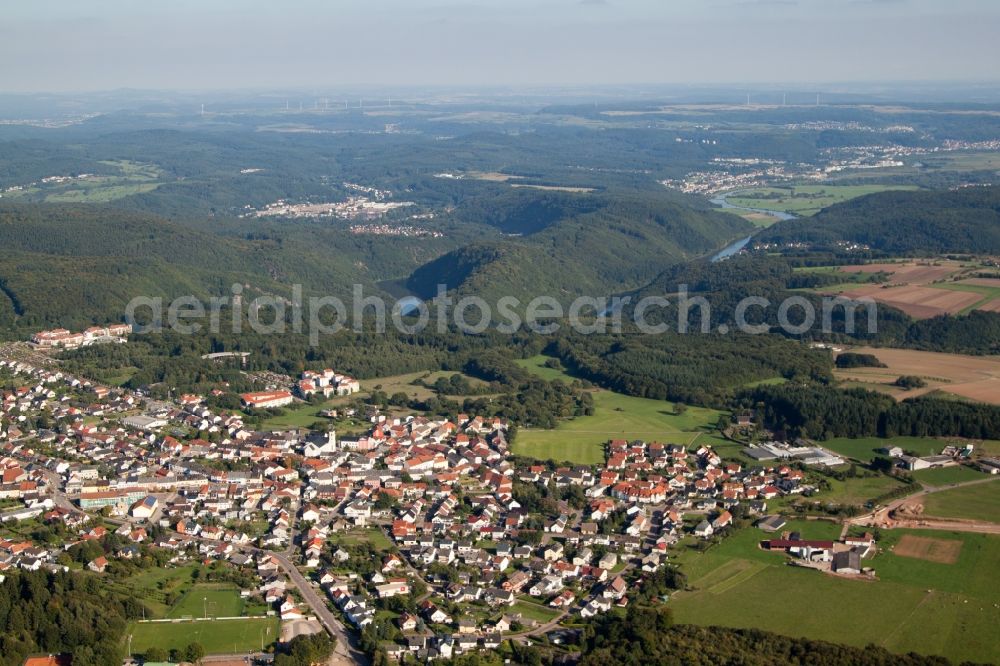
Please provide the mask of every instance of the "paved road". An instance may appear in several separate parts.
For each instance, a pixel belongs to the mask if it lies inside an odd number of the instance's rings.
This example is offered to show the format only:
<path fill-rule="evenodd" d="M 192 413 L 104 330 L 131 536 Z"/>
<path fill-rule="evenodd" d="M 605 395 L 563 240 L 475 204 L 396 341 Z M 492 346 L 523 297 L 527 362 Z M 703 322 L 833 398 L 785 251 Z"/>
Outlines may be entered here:
<path fill-rule="evenodd" d="M 285 553 L 271 553 L 280 564 L 289 578 L 299 590 L 303 598 L 323 625 L 337 640 L 334 663 L 368 664 L 368 658 L 357 646 L 353 634 L 348 632 L 344 626 L 329 609 L 326 602 L 315 590 Z"/>

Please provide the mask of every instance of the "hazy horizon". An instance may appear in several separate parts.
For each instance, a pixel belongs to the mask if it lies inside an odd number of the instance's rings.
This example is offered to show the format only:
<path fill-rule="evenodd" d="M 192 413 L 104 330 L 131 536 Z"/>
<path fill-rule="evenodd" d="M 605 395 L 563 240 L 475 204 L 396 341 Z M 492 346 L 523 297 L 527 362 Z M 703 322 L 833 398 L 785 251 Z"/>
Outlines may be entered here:
<path fill-rule="evenodd" d="M 996 79 L 995 65 L 1000 59 L 1000 5 L 989 0 L 734 0 L 656 2 L 652 0 L 455 0 L 418 6 L 400 0 L 324 2 L 303 0 L 281 6 L 259 0 L 219 0 L 209 5 L 183 0 L 164 6 L 115 0 L 55 1 L 8 6 L 0 33 L 0 55 L 9 65 L 0 80 L 0 91 L 11 93 L 135 90 L 240 90 L 309 87 L 391 86 L 502 87 L 699 84 L 710 85 L 829 82 L 984 82 Z"/>

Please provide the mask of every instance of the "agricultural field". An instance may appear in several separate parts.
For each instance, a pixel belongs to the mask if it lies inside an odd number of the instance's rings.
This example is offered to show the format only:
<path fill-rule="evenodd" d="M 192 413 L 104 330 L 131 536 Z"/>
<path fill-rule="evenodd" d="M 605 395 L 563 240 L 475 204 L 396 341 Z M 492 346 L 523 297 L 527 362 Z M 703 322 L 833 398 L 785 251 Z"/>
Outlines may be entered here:
<path fill-rule="evenodd" d="M 1000 311 L 1000 279 L 968 277 L 981 268 L 975 263 L 950 260 L 906 260 L 895 262 L 862 264 L 849 266 L 828 267 L 828 271 L 856 279 L 876 274 L 886 275 L 886 281 L 863 285 L 853 285 L 846 278 L 844 283 L 827 286 L 813 290 L 820 293 L 841 294 L 851 298 L 869 298 L 900 310 L 916 318 L 926 318 L 946 314 L 965 314 L 976 309 Z"/>
<path fill-rule="evenodd" d="M 891 550 L 908 531 L 883 532 L 882 544 L 889 550 L 868 561 L 877 573 L 878 581 L 851 580 L 785 565 L 785 556 L 759 550 L 756 543 L 771 536 L 755 528 L 743 529 L 702 555 L 689 550 L 676 557 L 689 579 L 692 591 L 676 593 L 668 603 L 679 623 L 755 628 L 860 646 L 875 644 L 900 653 L 912 651 L 946 656 L 955 661 L 995 662 L 1000 656 L 1000 647 L 992 637 L 1000 617 L 1000 593 L 991 581 L 1000 562 L 1000 537 L 975 534 L 960 534 L 913 531 L 913 536 L 942 540 L 938 543 L 911 542 L 900 555 Z M 804 538 L 836 538 L 840 527 L 833 523 L 791 521 L 786 529 L 801 530 Z M 955 559 L 953 565 L 916 558 L 912 554 Z"/>
<path fill-rule="evenodd" d="M 162 184 L 162 172 L 157 166 L 123 160 L 101 162 L 104 164 L 118 169 L 120 174 L 92 174 L 84 178 L 79 177 L 60 182 L 40 183 L 20 191 L 9 193 L 5 196 L 52 203 L 106 203 L 134 195 L 152 191 Z"/>
<path fill-rule="evenodd" d="M 834 376 L 843 381 L 856 382 L 876 388 L 887 389 L 900 375 L 915 375 L 920 377 L 928 384 L 923 388 L 891 392 L 899 399 L 917 396 L 937 390 L 966 399 L 1000 405 L 1000 359 L 988 356 L 975 356 L 900 349 L 863 347 L 845 350 L 852 352 L 875 355 L 887 368 L 863 368 L 835 369 Z"/>
<path fill-rule="evenodd" d="M 983 300 L 981 295 L 973 292 L 953 290 L 947 288 L 913 285 L 890 286 L 874 284 L 838 292 L 843 296 L 853 299 L 871 299 L 901 311 L 917 319 L 924 319 L 946 314 L 956 314 L 974 307 Z"/>
<path fill-rule="evenodd" d="M 921 499 L 924 507 L 924 515 L 936 517 L 962 519 L 1000 523 L 1000 479 L 992 482 L 972 485 L 951 489 L 927 495 Z"/>
<path fill-rule="evenodd" d="M 766 228 L 778 222 L 779 218 L 775 215 L 762 212 L 746 211 L 733 208 L 720 208 L 718 212 L 733 214 L 746 220 L 758 228 Z"/>
<path fill-rule="evenodd" d="M 554 430 L 520 429 L 513 445 L 513 453 L 545 460 L 569 461 L 580 464 L 596 464 L 604 461 L 604 445 L 611 439 L 640 439 L 667 443 L 690 444 L 707 428 L 716 424 L 721 413 L 712 409 L 689 407 L 681 414 L 674 414 L 674 405 L 669 402 L 628 396 L 602 389 L 595 389 L 593 394 L 595 410 L 593 415 L 574 418 L 563 422 Z M 551 368 L 540 367 L 537 358 L 520 361 L 522 365 L 550 380 L 561 376 L 571 381 L 571 377 Z"/>
<path fill-rule="evenodd" d="M 995 152 L 955 151 L 926 156 L 923 161 L 928 168 L 949 171 L 1000 170 L 1000 156 Z"/>
<path fill-rule="evenodd" d="M 831 205 L 869 194 L 892 190 L 914 190 L 919 188 L 910 186 L 870 185 L 799 185 L 784 187 L 761 187 L 738 192 L 728 197 L 727 201 L 735 206 L 777 211 L 800 216 L 810 216 Z"/>
<path fill-rule="evenodd" d="M 142 653 L 152 647 L 158 647 L 168 651 L 172 649 L 181 649 L 193 642 L 201 643 L 207 654 L 244 654 L 250 651 L 256 652 L 273 644 L 280 635 L 280 619 L 276 618 L 255 618 L 232 620 L 184 621 L 157 623 L 134 623 L 129 630 L 132 640 L 133 653 Z"/>

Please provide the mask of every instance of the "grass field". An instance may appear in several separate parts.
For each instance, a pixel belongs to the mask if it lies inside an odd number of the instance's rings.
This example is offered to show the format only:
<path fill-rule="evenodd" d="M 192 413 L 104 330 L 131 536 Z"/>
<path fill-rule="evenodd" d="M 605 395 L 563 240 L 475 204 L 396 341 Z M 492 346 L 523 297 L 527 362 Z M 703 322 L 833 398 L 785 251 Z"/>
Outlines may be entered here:
<path fill-rule="evenodd" d="M 930 486 L 944 486 L 969 481 L 982 479 L 986 478 L 984 474 L 975 469 L 963 466 L 948 467 L 920 470 L 911 473 L 914 478 L 923 483 Z"/>
<path fill-rule="evenodd" d="M 785 187 L 768 187 L 756 188 L 738 192 L 727 198 L 728 202 L 736 206 L 784 212 L 800 216 L 810 216 L 831 205 L 869 194 L 891 190 L 912 190 L 918 188 L 909 186 L 865 185 L 804 185 Z"/>
<path fill-rule="evenodd" d="M 553 430 L 520 429 L 513 446 L 513 453 L 545 460 L 569 461 L 581 464 L 594 464 L 604 461 L 604 445 L 611 439 L 641 440 L 689 444 L 708 426 L 714 426 L 721 412 L 704 408 L 690 407 L 681 415 L 674 414 L 674 405 L 670 402 L 627 396 L 610 391 L 598 389 L 593 394 L 595 410 L 593 415 L 575 418 L 563 422 Z M 571 382 L 572 378 L 557 370 L 542 367 L 544 356 L 518 361 L 522 366 L 548 379 L 563 378 Z"/>
<path fill-rule="evenodd" d="M 435 395 L 434 390 L 412 383 L 416 380 L 420 379 L 428 385 L 432 385 L 440 378 L 449 378 L 456 374 L 461 376 L 474 387 L 480 387 L 487 386 L 486 382 L 463 373 L 451 371 L 440 371 L 428 372 L 424 371 L 394 376 L 364 380 L 360 381 L 362 393 L 380 390 L 390 395 L 399 392 L 406 393 L 410 398 L 425 399 Z M 449 396 L 455 398 L 461 396 Z"/>
<path fill-rule="evenodd" d="M 832 502 L 838 504 L 863 506 L 867 502 L 905 485 L 900 481 L 882 474 L 878 476 L 849 478 L 844 481 L 829 479 L 831 490 L 820 493 L 817 498 L 823 502 Z"/>
<path fill-rule="evenodd" d="M 138 599 L 147 607 L 147 611 L 151 617 L 165 617 L 171 608 L 165 603 L 167 593 L 182 593 L 192 585 L 191 574 L 197 567 L 192 565 L 178 568 L 152 568 L 144 570 L 122 581 L 110 580 L 105 583 L 115 588 L 118 592 L 132 596 Z"/>
<path fill-rule="evenodd" d="M 166 623 L 135 623 L 129 629 L 132 639 L 132 654 L 141 654 L 151 647 L 159 647 L 165 650 L 181 649 L 193 642 L 198 642 L 204 647 L 207 654 L 236 654 L 260 650 L 263 642 L 264 647 L 274 643 L 279 636 L 280 622 L 278 618 L 226 620 L 190 621 Z"/>
<path fill-rule="evenodd" d="M 85 186 L 64 189 L 45 196 L 46 202 L 57 203 L 105 203 L 154 190 L 161 184 L 157 183 L 121 183 L 118 179 L 113 178 L 109 179 L 95 179 L 91 181 L 87 181 Z"/>
<path fill-rule="evenodd" d="M 558 615 L 557 611 L 541 605 L 523 601 L 519 601 L 509 608 L 508 614 L 521 614 L 524 619 L 529 620 L 533 620 L 541 624 L 544 624 L 550 621 Z"/>
<path fill-rule="evenodd" d="M 880 448 L 897 446 L 906 451 L 912 451 L 922 456 L 926 455 L 939 454 L 947 444 L 945 441 L 933 438 L 911 437 L 879 438 L 873 437 L 856 439 L 836 438 L 821 443 L 823 446 L 850 458 L 863 462 L 867 462 L 877 455 L 876 451 Z"/>
<path fill-rule="evenodd" d="M 520 366 L 528 370 L 542 379 L 549 381 L 560 379 L 569 382 L 574 378 L 559 369 L 546 367 L 545 363 L 552 358 L 543 355 L 539 355 L 525 359 L 517 359 L 515 362 Z"/>
<path fill-rule="evenodd" d="M 738 627 L 753 627 L 785 634 L 863 646 L 872 643 L 900 653 L 911 651 L 946 656 L 957 662 L 967 660 L 992 663 L 1000 659 L 1000 644 L 995 639 L 995 628 L 1000 621 L 1000 590 L 993 579 L 1000 563 L 1000 536 L 912 531 L 917 536 L 962 541 L 956 563 L 943 564 L 885 552 L 866 562 L 877 569 L 878 581 L 857 581 L 786 566 L 784 556 L 759 550 L 756 543 L 769 536 L 753 527 L 740 531 L 702 555 L 687 549 L 675 558 L 687 573 L 693 591 L 678 593 L 670 600 L 677 622 Z M 835 538 L 840 527 L 833 523 L 791 521 L 786 529 L 802 530 L 804 538 Z M 890 549 L 908 531 L 883 531 L 882 545 Z"/>
<path fill-rule="evenodd" d="M 161 178 L 163 174 L 156 166 L 123 160 L 116 161 L 104 161 L 103 164 L 118 168 L 119 174 L 92 175 L 86 178 L 80 178 L 61 183 L 39 183 L 32 187 L 7 195 L 55 203 L 105 203 L 154 190 L 162 184 Z"/>
<path fill-rule="evenodd" d="M 384 531 L 376 527 L 371 528 L 354 530 L 335 536 L 333 539 L 339 543 L 348 544 L 357 544 L 365 542 L 371 543 L 373 547 L 380 551 L 391 551 L 394 545 Z"/>
<path fill-rule="evenodd" d="M 951 489 L 927 495 L 923 498 L 924 514 L 928 516 L 976 520 L 1000 523 L 1000 479 L 993 482 Z"/>
<path fill-rule="evenodd" d="M 236 588 L 231 586 L 210 584 L 198 584 L 189 589 L 166 616 L 173 619 L 183 618 L 224 617 L 236 617 L 242 615 L 244 608 L 244 602 Z"/>
<path fill-rule="evenodd" d="M 745 384 L 746 388 L 754 388 L 762 386 L 768 386 L 781 385 L 787 383 L 787 379 L 783 377 L 774 377 L 766 379 L 759 380 Z"/>
<path fill-rule="evenodd" d="M 318 421 L 326 420 L 321 415 L 322 410 L 340 407 L 360 397 L 363 398 L 376 390 L 381 390 L 390 395 L 401 392 L 414 399 L 424 400 L 436 394 L 432 389 L 412 383 L 416 380 L 421 379 L 428 384 L 432 384 L 442 377 L 448 378 L 455 374 L 461 375 L 474 387 L 487 386 L 482 380 L 460 373 L 445 371 L 427 372 L 424 371 L 393 376 L 369 379 L 360 381 L 361 390 L 359 394 L 348 396 L 337 396 L 319 404 L 297 403 L 283 409 L 284 414 L 266 419 L 262 424 L 263 429 L 276 429 L 307 428 Z M 461 401 L 466 396 L 448 396 L 449 398 Z"/>
<path fill-rule="evenodd" d="M 763 213 L 751 211 L 743 211 L 739 209 L 729 208 L 719 208 L 718 211 L 724 213 L 731 214 L 741 218 L 760 228 L 766 228 L 778 222 L 779 218 L 773 214 Z"/>
<path fill-rule="evenodd" d="M 317 405 L 306 403 L 296 403 L 283 409 L 283 414 L 271 417 L 262 422 L 261 428 L 265 430 L 278 429 L 307 428 L 318 421 L 324 420 L 320 413 L 327 405 Z"/>

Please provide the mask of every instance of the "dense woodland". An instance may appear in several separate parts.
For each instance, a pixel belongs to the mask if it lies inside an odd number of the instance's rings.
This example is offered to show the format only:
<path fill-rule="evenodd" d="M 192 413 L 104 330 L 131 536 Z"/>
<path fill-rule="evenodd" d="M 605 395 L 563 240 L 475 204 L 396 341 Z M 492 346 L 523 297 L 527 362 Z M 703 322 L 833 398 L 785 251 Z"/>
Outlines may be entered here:
<path fill-rule="evenodd" d="M 606 387 L 626 394 L 698 405 L 725 406 L 737 390 L 748 383 L 777 377 L 800 380 L 831 381 L 829 352 L 808 349 L 799 344 L 776 336 L 672 334 L 654 336 L 643 335 L 623 336 L 579 336 L 562 338 L 549 348 L 572 373 Z"/>
<path fill-rule="evenodd" d="M 910 654 L 895 654 L 875 645 L 861 648 L 808 639 L 787 637 L 760 630 L 684 625 L 674 626 L 669 609 L 632 606 L 625 617 L 610 615 L 603 616 L 586 631 L 586 646 L 579 666 L 601 666 L 608 664 L 635 666 L 684 664 L 694 666 L 765 666 L 792 665 L 813 666 L 851 664 L 858 666 L 948 666 L 948 659 Z"/>
<path fill-rule="evenodd" d="M 1000 407 L 931 397 L 918 397 L 898 403 L 891 396 L 862 389 L 843 390 L 815 385 L 786 384 L 779 386 L 760 386 L 744 394 L 739 401 L 741 405 L 761 409 L 766 425 L 790 434 L 825 439 L 836 437 L 957 436 L 980 439 L 1000 439 Z"/>
<path fill-rule="evenodd" d="M 848 329 L 846 307 L 830 305 L 830 332 L 822 332 L 824 305 L 821 295 L 797 289 L 814 288 L 844 282 L 844 275 L 794 271 L 792 267 L 803 264 L 803 256 L 783 257 L 750 252 L 721 262 L 689 262 L 670 267 L 647 286 L 631 294 L 633 306 L 645 297 L 667 297 L 672 306 L 665 309 L 653 308 L 647 311 L 646 320 L 652 324 L 664 323 L 676 331 L 680 323 L 678 289 L 686 285 L 690 300 L 702 296 L 710 306 L 707 310 L 692 305 L 687 314 L 688 331 L 698 331 L 705 324 L 713 331 L 724 325 L 735 331 L 737 305 L 746 297 L 762 297 L 770 302 L 766 307 L 751 307 L 746 312 L 746 324 L 768 326 L 773 334 L 804 339 L 866 344 L 968 354 L 991 354 L 1000 352 L 1000 313 L 973 311 L 965 315 L 944 315 L 918 321 L 893 308 L 880 304 L 877 308 L 874 326 L 870 329 L 867 309 L 861 306 L 854 310 L 854 331 Z M 780 304 L 789 297 L 804 298 L 809 302 L 815 315 L 814 325 L 800 335 L 792 335 L 779 326 L 778 311 Z M 803 321 L 801 311 L 796 307 L 789 312 L 788 319 L 793 326 Z M 827 256 L 822 263 L 837 262 Z"/>
<path fill-rule="evenodd" d="M 141 617 L 142 606 L 133 598 L 116 594 L 107 588 L 97 576 L 87 574 L 16 571 L 8 571 L 6 579 L 0 585 L 0 663 L 4 666 L 19 666 L 30 653 L 72 653 L 74 666 L 104 666 L 121 663 L 125 648 L 122 638 L 129 620 Z"/>
<path fill-rule="evenodd" d="M 996 187 L 971 187 L 952 191 L 893 191 L 874 194 L 831 206 L 812 218 L 783 221 L 759 234 L 758 241 L 783 244 L 804 242 L 828 248 L 839 240 L 865 244 L 876 250 L 903 256 L 930 256 L 943 253 L 1000 253 L 1000 190 Z"/>
<path fill-rule="evenodd" d="M 695 207 L 671 192 L 613 193 L 590 194 L 585 198 L 572 194 L 517 189 L 493 199 L 477 198 L 456 208 L 455 215 L 499 230 L 506 237 L 486 243 L 478 243 L 457 249 L 417 269 L 406 282 L 409 289 L 423 298 L 434 296 L 440 283 L 457 293 L 479 295 L 493 302 L 503 296 L 514 296 L 525 302 L 538 295 L 550 295 L 566 303 L 575 295 L 601 296 L 640 286 L 656 276 L 664 266 L 702 256 L 750 229 L 741 219 Z"/>

